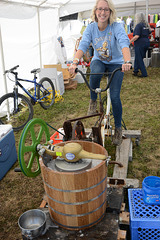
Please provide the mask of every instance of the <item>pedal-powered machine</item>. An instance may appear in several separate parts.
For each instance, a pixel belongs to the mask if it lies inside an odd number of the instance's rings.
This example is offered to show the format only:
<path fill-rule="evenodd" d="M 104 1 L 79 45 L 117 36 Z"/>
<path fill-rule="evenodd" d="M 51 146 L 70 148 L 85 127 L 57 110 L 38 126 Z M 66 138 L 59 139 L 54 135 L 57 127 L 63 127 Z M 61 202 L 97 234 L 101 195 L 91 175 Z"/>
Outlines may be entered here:
<path fill-rule="evenodd" d="M 88 88 L 92 91 L 97 93 L 98 94 L 99 102 L 99 111 L 98 113 L 87 116 L 72 119 L 65 121 L 63 126 L 65 134 L 65 140 L 69 140 L 73 139 L 92 141 L 97 143 L 103 146 L 105 146 L 105 137 L 110 135 L 111 139 L 114 132 L 112 129 L 112 123 L 113 115 L 111 107 L 110 90 L 109 88 L 115 73 L 122 70 L 121 68 L 117 68 L 112 73 L 106 72 L 108 73 L 88 73 L 84 74 L 81 70 L 77 69 L 76 68 L 76 72 L 79 72 L 83 78 Z M 86 78 L 86 75 L 101 75 L 107 78 L 106 79 L 107 84 L 105 88 L 103 90 L 102 88 L 92 89 L 89 84 Z M 127 128 L 123 119 L 122 120 L 121 124 L 122 126 L 122 130 L 123 138 L 135 138 L 135 142 L 138 147 L 139 144 L 141 132 L 142 131 L 136 130 L 127 130 Z M 86 130 L 82 122 L 84 119 L 96 117 L 97 116 L 98 116 L 98 120 L 97 120 L 89 133 L 86 133 L 85 130 Z M 100 94 L 106 91 L 106 95 L 102 98 Z M 74 122 L 73 127 L 72 126 L 72 122 Z M 108 77 L 110 73 L 110 78 L 108 78 Z"/>
<path fill-rule="evenodd" d="M 47 198 L 49 213 L 52 220 L 58 225 L 71 230 L 88 228 L 98 223 L 102 219 L 105 214 L 106 208 L 107 174 L 107 170 L 108 164 L 112 164 L 116 162 L 111 161 L 105 148 L 99 144 L 93 142 L 77 140 L 68 141 L 53 145 L 50 136 L 47 124 L 42 119 L 31 119 L 23 130 L 20 139 L 18 153 L 19 164 L 22 172 L 29 177 L 35 177 L 41 173 Z M 116 163 L 121 167 L 123 166 L 117 162 Z"/>
<path fill-rule="evenodd" d="M 109 73 L 88 73 L 84 74 L 81 70 L 77 69 L 76 68 L 76 72 L 79 72 L 83 78 L 88 88 L 92 91 L 97 93 L 99 98 L 99 112 L 96 113 L 91 115 L 72 119 L 65 121 L 63 126 L 65 134 L 65 140 L 70 140 L 81 139 L 95 142 L 103 146 L 104 146 L 105 142 L 105 135 L 111 136 L 112 138 L 112 133 L 111 118 L 113 118 L 111 110 L 111 106 L 110 93 L 109 88 L 114 75 L 117 71 L 121 71 L 121 68 L 116 68 L 111 74 L 110 78 L 108 80 L 108 77 Z M 106 77 L 107 86 L 103 89 L 100 88 L 94 89 L 91 88 L 86 78 L 86 75 L 101 75 Z M 92 129 L 90 133 L 86 134 L 84 126 L 82 122 L 84 119 L 96 117 L 97 116 L 99 117 Z M 103 92 L 107 92 L 106 96 L 102 99 L 101 94 Z M 122 126 L 125 130 L 126 128 L 124 121 L 122 119 Z M 73 127 L 72 126 L 72 122 L 74 122 Z M 106 129 L 106 134 L 105 132 Z"/>

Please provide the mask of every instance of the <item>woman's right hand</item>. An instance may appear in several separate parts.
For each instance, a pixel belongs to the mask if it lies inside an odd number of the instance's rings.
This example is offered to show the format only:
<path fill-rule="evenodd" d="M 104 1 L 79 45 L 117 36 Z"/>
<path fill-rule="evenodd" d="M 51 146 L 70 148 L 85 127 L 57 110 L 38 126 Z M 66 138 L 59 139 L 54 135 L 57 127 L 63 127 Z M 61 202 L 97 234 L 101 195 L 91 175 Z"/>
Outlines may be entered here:
<path fill-rule="evenodd" d="M 71 75 L 71 79 L 72 78 L 74 77 L 76 73 L 75 72 L 76 67 L 77 69 L 77 64 L 72 63 L 69 67 L 69 71 Z"/>

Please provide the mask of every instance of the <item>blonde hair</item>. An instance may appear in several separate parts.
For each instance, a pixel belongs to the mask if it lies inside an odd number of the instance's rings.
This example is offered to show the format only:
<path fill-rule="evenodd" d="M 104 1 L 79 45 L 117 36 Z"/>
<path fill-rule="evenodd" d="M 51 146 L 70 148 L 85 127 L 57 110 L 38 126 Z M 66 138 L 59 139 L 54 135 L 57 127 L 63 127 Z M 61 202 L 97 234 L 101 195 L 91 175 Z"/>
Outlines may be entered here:
<path fill-rule="evenodd" d="M 107 4 L 108 2 L 108 4 L 110 11 L 109 23 L 110 25 L 116 21 L 116 11 L 113 3 L 112 0 L 102 0 L 105 1 Z M 97 6 L 100 1 L 103 1 L 101 0 L 96 0 L 96 3 L 92 10 L 91 18 L 93 22 L 94 21 L 98 22 L 98 20 L 96 16 L 96 12 Z"/>

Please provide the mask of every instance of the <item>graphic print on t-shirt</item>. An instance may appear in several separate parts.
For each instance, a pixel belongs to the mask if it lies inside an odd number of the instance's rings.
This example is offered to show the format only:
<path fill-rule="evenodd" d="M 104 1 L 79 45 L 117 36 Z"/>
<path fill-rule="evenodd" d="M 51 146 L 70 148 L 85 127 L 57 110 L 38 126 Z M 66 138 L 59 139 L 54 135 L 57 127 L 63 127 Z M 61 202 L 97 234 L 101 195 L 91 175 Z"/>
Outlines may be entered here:
<path fill-rule="evenodd" d="M 95 39 L 95 43 L 96 49 L 98 53 L 99 57 L 102 61 L 109 61 L 107 62 L 111 61 L 112 57 L 111 44 L 111 37 L 112 33 L 110 31 L 107 36 L 101 37 Z"/>

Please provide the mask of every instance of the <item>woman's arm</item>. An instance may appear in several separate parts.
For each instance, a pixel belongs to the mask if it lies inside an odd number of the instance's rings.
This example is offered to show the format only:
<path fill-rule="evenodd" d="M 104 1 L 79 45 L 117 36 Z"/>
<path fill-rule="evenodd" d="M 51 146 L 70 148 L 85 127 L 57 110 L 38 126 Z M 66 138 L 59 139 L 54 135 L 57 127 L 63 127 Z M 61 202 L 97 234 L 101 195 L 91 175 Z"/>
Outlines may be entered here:
<path fill-rule="evenodd" d="M 82 50 L 77 50 L 77 51 L 74 57 L 73 62 L 70 66 L 69 69 L 70 74 L 71 72 L 71 77 L 74 77 L 75 73 L 75 69 L 76 69 L 80 59 L 82 58 L 84 53 L 83 52 Z"/>
<path fill-rule="evenodd" d="M 130 41 L 130 43 L 135 42 L 140 36 L 139 35 L 135 35 Z"/>
<path fill-rule="evenodd" d="M 124 64 L 122 64 L 122 72 L 127 71 L 129 71 L 130 70 L 132 65 L 131 60 L 130 49 L 128 47 L 124 47 L 122 50 L 123 57 L 124 61 Z"/>

